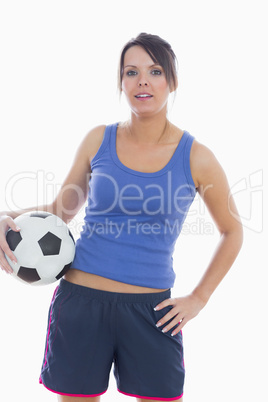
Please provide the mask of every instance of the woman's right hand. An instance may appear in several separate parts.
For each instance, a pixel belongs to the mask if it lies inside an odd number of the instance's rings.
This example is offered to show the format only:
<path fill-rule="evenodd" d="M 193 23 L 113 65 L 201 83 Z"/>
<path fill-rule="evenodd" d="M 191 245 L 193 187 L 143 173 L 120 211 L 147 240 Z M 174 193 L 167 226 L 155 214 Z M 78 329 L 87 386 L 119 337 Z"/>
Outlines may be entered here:
<path fill-rule="evenodd" d="M 2 215 L 1 217 L 0 215 L 0 265 L 1 269 L 10 274 L 13 272 L 13 271 L 7 260 L 5 256 L 5 254 L 15 263 L 17 263 L 17 260 L 15 256 L 12 252 L 6 240 L 6 234 L 9 228 L 10 228 L 14 231 L 18 232 L 20 229 L 16 224 L 12 218 L 6 215 Z"/>

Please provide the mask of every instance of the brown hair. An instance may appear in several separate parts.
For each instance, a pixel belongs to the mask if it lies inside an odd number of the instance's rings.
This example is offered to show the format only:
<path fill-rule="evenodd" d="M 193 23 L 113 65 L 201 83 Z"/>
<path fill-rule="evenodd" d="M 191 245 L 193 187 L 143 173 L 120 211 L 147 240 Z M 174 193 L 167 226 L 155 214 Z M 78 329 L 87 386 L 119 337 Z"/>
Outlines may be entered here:
<path fill-rule="evenodd" d="M 122 49 L 120 59 L 118 73 L 118 87 L 121 92 L 122 78 L 123 78 L 124 62 L 125 53 L 126 53 L 128 49 L 134 46 L 139 46 L 143 48 L 149 55 L 152 58 L 153 62 L 159 64 L 163 69 L 168 83 L 171 90 L 175 90 L 177 87 L 177 61 L 176 56 L 169 43 L 158 36 L 145 33 L 140 33 L 136 38 L 132 38 Z"/>

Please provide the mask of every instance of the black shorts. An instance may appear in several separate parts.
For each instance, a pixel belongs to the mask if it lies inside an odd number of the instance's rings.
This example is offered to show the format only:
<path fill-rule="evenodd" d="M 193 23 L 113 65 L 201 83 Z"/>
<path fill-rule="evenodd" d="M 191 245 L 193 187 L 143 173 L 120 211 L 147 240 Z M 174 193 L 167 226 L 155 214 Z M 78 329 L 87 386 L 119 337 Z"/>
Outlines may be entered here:
<path fill-rule="evenodd" d="M 118 391 L 127 395 L 143 398 L 159 400 L 174 400 L 182 397 L 185 372 L 183 359 L 182 332 L 172 337 L 171 332 L 163 333 L 160 328 L 156 328 L 156 324 L 172 307 L 168 307 L 154 312 L 154 307 L 162 301 L 170 297 L 170 291 L 141 294 L 117 293 L 97 290 L 73 284 L 62 279 L 60 285 L 56 288 L 50 308 L 48 320 L 48 329 L 44 357 L 40 379 L 40 383 L 53 392 L 64 395 L 80 397 L 91 397 L 103 394 L 107 389 L 112 364 L 114 364 L 114 373 L 117 383 Z"/>

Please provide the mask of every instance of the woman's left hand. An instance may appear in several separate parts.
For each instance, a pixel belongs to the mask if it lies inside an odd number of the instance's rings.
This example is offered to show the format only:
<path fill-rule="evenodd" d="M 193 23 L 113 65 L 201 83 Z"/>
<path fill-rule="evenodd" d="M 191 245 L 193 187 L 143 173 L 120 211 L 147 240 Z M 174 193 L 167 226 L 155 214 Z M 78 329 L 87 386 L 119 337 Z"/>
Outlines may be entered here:
<path fill-rule="evenodd" d="M 202 309 L 206 303 L 197 296 L 193 294 L 191 294 L 185 297 L 167 299 L 162 302 L 155 307 L 155 310 L 158 311 L 164 308 L 169 306 L 173 306 L 171 310 L 157 322 L 156 326 L 159 327 L 164 325 L 168 321 L 172 320 L 167 326 L 163 327 L 162 332 L 166 332 L 170 330 L 175 326 L 176 326 L 171 335 L 173 336 L 177 334 L 184 327 L 187 322 L 196 316 Z"/>

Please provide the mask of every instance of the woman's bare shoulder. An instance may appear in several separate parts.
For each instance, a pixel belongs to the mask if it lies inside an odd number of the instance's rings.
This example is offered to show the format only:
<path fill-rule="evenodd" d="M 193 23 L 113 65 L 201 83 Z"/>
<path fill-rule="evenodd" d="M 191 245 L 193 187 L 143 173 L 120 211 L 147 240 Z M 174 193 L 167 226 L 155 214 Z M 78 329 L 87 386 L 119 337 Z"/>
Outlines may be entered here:
<path fill-rule="evenodd" d="M 102 143 L 106 126 L 104 125 L 100 125 L 91 129 L 85 136 L 81 144 L 80 143 L 80 148 L 88 157 L 90 162 L 93 159 Z"/>
<path fill-rule="evenodd" d="M 210 164 L 213 159 L 214 161 L 215 157 L 215 156 L 211 149 L 207 147 L 207 146 L 196 140 L 194 140 L 192 145 L 191 154 L 193 160 L 196 164 L 205 166 Z"/>
<path fill-rule="evenodd" d="M 212 150 L 205 145 L 201 143 L 194 139 L 192 146 L 190 157 L 190 162 L 192 175 L 195 183 L 197 187 L 205 180 L 210 178 L 216 172 L 223 171 L 215 155 Z"/>

